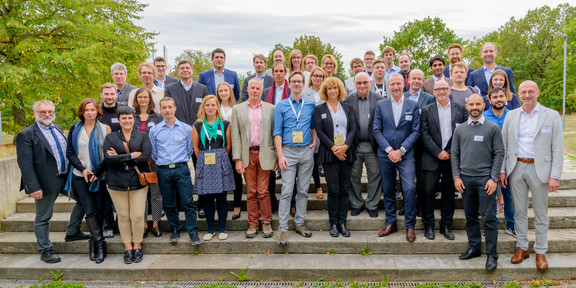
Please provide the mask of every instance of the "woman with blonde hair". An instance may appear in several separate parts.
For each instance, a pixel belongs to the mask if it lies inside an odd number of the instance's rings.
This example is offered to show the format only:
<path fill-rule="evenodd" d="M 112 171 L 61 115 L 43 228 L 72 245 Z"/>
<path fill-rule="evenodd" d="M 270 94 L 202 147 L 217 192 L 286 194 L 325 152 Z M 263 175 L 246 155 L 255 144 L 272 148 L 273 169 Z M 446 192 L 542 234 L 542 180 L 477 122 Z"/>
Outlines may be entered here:
<path fill-rule="evenodd" d="M 521 106 L 518 96 L 514 93 L 512 93 L 510 87 L 509 80 L 506 74 L 506 72 L 500 69 L 496 69 L 490 78 L 489 88 L 488 91 L 490 91 L 494 88 L 499 87 L 504 89 L 507 100 L 505 107 L 510 110 L 518 108 Z M 489 107 L 485 108 L 488 109 Z"/>
<path fill-rule="evenodd" d="M 338 62 L 336 58 L 332 55 L 331 54 L 327 54 L 322 57 L 321 66 L 325 73 L 325 79 L 332 77 L 335 77 L 342 81 L 342 82 L 345 86 L 345 80 L 341 77 L 337 75 L 336 76 L 338 69 Z"/>
<path fill-rule="evenodd" d="M 290 52 L 288 62 L 289 74 L 288 72 L 287 77 L 294 71 L 300 71 L 303 73 L 305 81 L 304 87 L 308 87 L 310 80 L 310 72 L 304 70 L 304 65 L 302 53 L 299 49 L 295 49 Z"/>
<path fill-rule="evenodd" d="M 199 109 L 197 121 L 193 124 L 192 135 L 192 142 L 197 160 L 195 175 L 195 190 L 201 199 L 203 204 L 209 231 L 203 237 L 203 241 L 210 241 L 215 234 L 215 214 L 214 201 L 216 204 L 218 213 L 219 229 L 218 240 L 224 240 L 228 238 L 226 231 L 226 221 L 228 206 L 226 192 L 235 189 L 234 179 L 229 156 L 231 149 L 231 139 L 230 122 L 223 119 L 220 109 L 220 103 L 215 95 L 209 95 L 204 97 Z"/>

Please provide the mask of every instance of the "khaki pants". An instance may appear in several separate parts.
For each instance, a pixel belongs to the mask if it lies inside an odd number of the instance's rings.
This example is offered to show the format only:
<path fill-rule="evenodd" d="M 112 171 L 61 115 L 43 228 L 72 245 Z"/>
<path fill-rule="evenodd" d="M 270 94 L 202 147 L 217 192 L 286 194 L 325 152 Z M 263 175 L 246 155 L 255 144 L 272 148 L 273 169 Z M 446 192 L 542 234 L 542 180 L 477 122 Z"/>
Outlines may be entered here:
<path fill-rule="evenodd" d="M 143 238 L 144 226 L 144 216 L 143 218 L 146 202 L 148 187 L 137 190 L 119 191 L 108 188 L 108 190 L 113 201 L 118 217 L 118 224 L 121 237 L 123 243 L 141 243 Z"/>

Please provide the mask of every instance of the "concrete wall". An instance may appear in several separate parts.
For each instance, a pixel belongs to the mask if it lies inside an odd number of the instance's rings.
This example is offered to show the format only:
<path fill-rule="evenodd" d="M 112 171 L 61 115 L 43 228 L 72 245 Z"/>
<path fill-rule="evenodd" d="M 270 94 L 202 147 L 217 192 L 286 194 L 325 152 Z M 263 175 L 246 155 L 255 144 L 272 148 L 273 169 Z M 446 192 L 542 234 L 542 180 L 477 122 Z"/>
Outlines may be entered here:
<path fill-rule="evenodd" d="M 16 211 L 16 203 L 26 197 L 26 195 L 23 191 L 19 191 L 21 175 L 20 170 L 17 163 L 16 156 L 0 159 L 0 219 L 4 219 Z"/>

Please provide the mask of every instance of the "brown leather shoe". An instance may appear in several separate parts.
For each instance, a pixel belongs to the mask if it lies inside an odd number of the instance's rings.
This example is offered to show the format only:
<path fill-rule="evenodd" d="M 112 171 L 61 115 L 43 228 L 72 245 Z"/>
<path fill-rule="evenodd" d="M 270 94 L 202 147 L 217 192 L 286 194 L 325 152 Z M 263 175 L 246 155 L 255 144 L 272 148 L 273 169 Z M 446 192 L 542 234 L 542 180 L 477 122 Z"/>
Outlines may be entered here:
<path fill-rule="evenodd" d="M 518 249 L 514 255 L 511 259 L 511 263 L 516 264 L 522 263 L 524 259 L 530 258 L 529 257 L 529 251 L 518 248 Z"/>
<path fill-rule="evenodd" d="M 545 254 L 536 254 L 536 265 L 537 269 L 541 270 L 545 270 L 548 269 L 548 263 L 546 259 Z"/>
<path fill-rule="evenodd" d="M 387 225 L 386 227 L 378 232 L 378 236 L 380 237 L 384 237 L 389 235 L 398 231 L 397 226 L 395 225 Z"/>
<path fill-rule="evenodd" d="M 406 233 L 406 240 L 409 242 L 414 242 L 416 238 L 414 230 L 414 228 L 407 228 Z"/>

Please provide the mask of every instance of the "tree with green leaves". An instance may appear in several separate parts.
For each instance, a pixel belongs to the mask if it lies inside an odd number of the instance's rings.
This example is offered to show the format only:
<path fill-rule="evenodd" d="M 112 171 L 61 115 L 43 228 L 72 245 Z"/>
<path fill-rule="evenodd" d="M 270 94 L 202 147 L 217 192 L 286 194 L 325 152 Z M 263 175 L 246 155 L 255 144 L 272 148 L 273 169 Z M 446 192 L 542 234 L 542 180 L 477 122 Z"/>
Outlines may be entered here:
<path fill-rule="evenodd" d="M 381 53 L 385 47 L 390 46 L 396 50 L 397 54 L 404 52 L 408 53 L 413 60 L 412 69 L 418 68 L 430 75 L 429 59 L 435 55 L 446 55 L 446 50 L 449 45 L 453 43 L 459 43 L 465 46 L 465 41 L 456 35 L 453 30 L 449 29 L 443 21 L 437 17 L 433 18 L 427 17 L 421 20 L 416 20 L 403 24 L 398 31 L 394 31 L 394 37 L 383 37 L 383 41 L 379 47 Z"/>
<path fill-rule="evenodd" d="M 288 66 L 288 58 L 289 54 L 293 49 L 297 49 L 301 51 L 303 57 L 309 54 L 315 55 L 321 61 L 322 57 L 327 54 L 331 54 L 335 57 L 338 62 L 338 68 L 337 75 L 344 77 L 345 75 L 345 68 L 342 61 L 342 56 L 340 52 L 336 52 L 336 48 L 329 43 L 323 43 L 321 39 L 317 36 L 312 36 L 304 35 L 294 39 L 292 46 L 286 46 L 282 44 L 276 44 L 274 49 L 269 52 L 268 59 L 268 67 L 271 67 L 273 60 L 273 53 L 277 50 L 282 50 L 286 58 L 285 64 Z M 318 63 L 319 65 L 322 63 Z"/>
<path fill-rule="evenodd" d="M 183 51 L 180 55 L 175 58 L 174 71 L 170 75 L 174 77 L 178 77 L 177 72 L 177 63 L 182 60 L 186 60 L 190 61 L 193 65 L 194 73 L 193 77 L 193 81 L 198 81 L 199 75 L 202 72 L 212 69 L 211 52 L 205 52 L 198 50 L 194 50 L 188 49 Z"/>
<path fill-rule="evenodd" d="M 0 84 L 0 107 L 3 116 L 11 115 L 4 127 L 11 133 L 15 134 L 33 120 L 30 112 L 27 120 L 26 109 L 39 99 L 50 99 L 55 103 L 59 121 L 64 121 L 65 126 L 73 121 L 76 107 L 82 98 L 89 97 L 97 97 L 100 85 L 105 82 L 112 82 L 109 67 L 116 62 L 123 62 L 132 71 L 149 56 L 152 48 L 150 41 L 154 35 L 133 23 L 146 5 L 140 4 L 135 0 L 104 0 L 88 1 L 74 0 L 60 1 L 38 0 L 33 1 L 17 0 L 8 0 L 0 3 Z M 136 72 L 131 74 L 136 78 Z"/>

